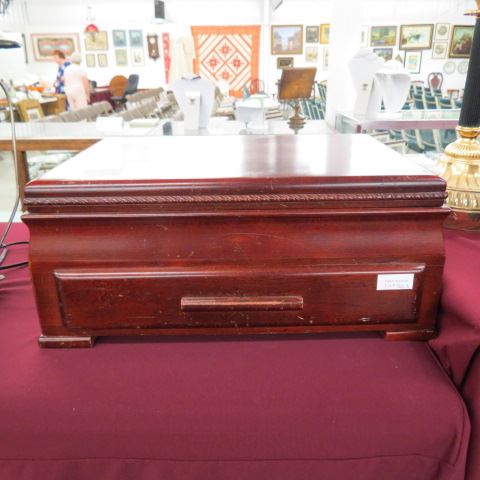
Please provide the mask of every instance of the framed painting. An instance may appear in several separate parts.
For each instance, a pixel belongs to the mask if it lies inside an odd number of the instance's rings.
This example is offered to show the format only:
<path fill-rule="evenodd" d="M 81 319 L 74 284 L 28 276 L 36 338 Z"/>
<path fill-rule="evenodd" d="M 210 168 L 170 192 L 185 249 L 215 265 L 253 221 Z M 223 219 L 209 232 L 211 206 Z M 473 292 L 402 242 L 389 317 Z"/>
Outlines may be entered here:
<path fill-rule="evenodd" d="M 421 70 L 422 57 L 422 53 L 421 49 L 416 51 L 407 51 L 405 54 L 405 59 L 404 64 L 405 68 L 409 73 L 414 74 L 419 74 Z"/>
<path fill-rule="evenodd" d="M 131 48 L 142 48 L 143 46 L 143 34 L 142 30 L 129 30 L 129 44 Z"/>
<path fill-rule="evenodd" d="M 26 99 L 17 103 L 17 107 L 19 115 L 22 121 L 25 122 L 35 121 L 40 119 L 44 117 L 44 114 L 40 104 L 37 100 L 31 99 Z"/>
<path fill-rule="evenodd" d="M 87 68 L 95 68 L 96 66 L 96 62 L 95 55 L 90 53 L 85 55 L 86 64 Z"/>
<path fill-rule="evenodd" d="M 329 44 L 330 24 L 321 24 L 320 27 L 320 44 Z"/>
<path fill-rule="evenodd" d="M 318 59 L 318 46 L 316 45 L 310 45 L 305 47 L 305 61 L 308 63 L 317 63 Z"/>
<path fill-rule="evenodd" d="M 72 53 L 80 51 L 79 44 L 79 36 L 75 33 L 58 33 L 56 34 L 31 34 L 32 45 L 35 61 L 52 61 L 53 51 L 58 50 L 62 51 L 68 58 Z"/>
<path fill-rule="evenodd" d="M 308 43 L 318 43 L 319 41 L 319 27 L 317 26 L 307 26 L 306 29 L 306 37 L 305 42 Z"/>
<path fill-rule="evenodd" d="M 132 65 L 135 66 L 143 66 L 144 64 L 144 52 L 143 48 L 133 48 L 131 49 L 131 53 Z"/>
<path fill-rule="evenodd" d="M 97 56 L 98 66 L 102 68 L 108 67 L 108 58 L 106 53 L 98 53 Z"/>
<path fill-rule="evenodd" d="M 437 23 L 435 27 L 434 40 L 437 41 L 448 41 L 449 37 L 450 29 L 450 24 L 446 23 Z"/>
<path fill-rule="evenodd" d="M 292 57 L 277 57 L 277 67 L 278 69 L 289 68 L 294 67 L 294 58 Z"/>
<path fill-rule="evenodd" d="M 127 37 L 126 30 L 113 30 L 112 32 L 113 46 L 116 48 L 127 47 Z"/>
<path fill-rule="evenodd" d="M 128 66 L 128 60 L 127 49 L 116 49 L 115 52 L 116 65 L 119 66 Z"/>
<path fill-rule="evenodd" d="M 97 32 L 85 32 L 85 50 L 90 51 L 104 50 L 108 50 L 108 39 L 106 31 L 101 31 Z"/>
<path fill-rule="evenodd" d="M 303 25 L 273 25 L 271 28 L 271 51 L 272 55 L 286 55 L 303 54 Z"/>
<path fill-rule="evenodd" d="M 400 37 L 399 48 L 403 50 L 417 50 L 430 49 L 432 45 L 433 28 L 433 24 L 423 24 L 421 25 L 402 25 L 400 29 Z"/>
<path fill-rule="evenodd" d="M 389 47 L 385 48 L 373 48 L 373 53 L 377 54 L 378 56 L 382 58 L 386 61 L 392 60 L 393 58 L 393 48 L 387 48 Z"/>
<path fill-rule="evenodd" d="M 432 50 L 432 59 L 444 59 L 447 57 L 448 47 L 448 42 L 446 41 L 437 41 L 433 43 Z"/>
<path fill-rule="evenodd" d="M 449 58 L 469 58 L 472 46 L 473 40 L 474 26 L 454 25 L 452 29 L 451 37 L 449 54 Z"/>
<path fill-rule="evenodd" d="M 375 47 L 392 47 L 396 45 L 397 39 L 397 26 L 372 26 L 370 34 L 370 46 Z"/>

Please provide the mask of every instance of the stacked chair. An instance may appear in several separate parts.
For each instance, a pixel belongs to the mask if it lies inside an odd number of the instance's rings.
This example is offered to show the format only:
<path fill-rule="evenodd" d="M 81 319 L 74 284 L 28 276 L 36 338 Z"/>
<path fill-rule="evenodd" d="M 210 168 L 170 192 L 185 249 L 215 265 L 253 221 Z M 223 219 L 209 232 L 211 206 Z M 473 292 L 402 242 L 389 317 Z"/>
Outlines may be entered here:
<path fill-rule="evenodd" d="M 36 122 L 44 123 L 67 122 L 95 121 L 98 116 L 111 114 L 113 111 L 111 104 L 107 101 L 101 101 L 103 102 L 98 102 L 81 109 L 73 111 L 67 111 L 63 112 L 58 115 L 52 115 L 41 118 Z"/>
<path fill-rule="evenodd" d="M 302 114 L 308 119 L 315 120 L 324 120 L 325 118 L 327 87 L 326 82 L 315 82 L 315 88 L 316 86 L 315 94 L 311 98 L 300 101 Z M 318 91 L 318 95 L 316 94 Z"/>

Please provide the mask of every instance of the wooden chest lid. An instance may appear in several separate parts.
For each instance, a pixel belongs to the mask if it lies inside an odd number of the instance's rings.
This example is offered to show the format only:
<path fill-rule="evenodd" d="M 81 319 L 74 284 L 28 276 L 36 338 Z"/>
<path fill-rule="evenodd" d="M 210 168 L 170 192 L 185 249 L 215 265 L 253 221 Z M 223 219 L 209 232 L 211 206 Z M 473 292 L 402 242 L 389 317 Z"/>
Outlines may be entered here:
<path fill-rule="evenodd" d="M 443 205 L 446 186 L 444 181 L 370 137 L 363 135 L 311 135 L 247 136 L 218 136 L 115 138 L 106 139 L 79 154 L 27 186 L 25 203 L 30 212 L 63 209 L 72 210 L 112 208 L 127 210 L 133 206 L 143 205 L 153 209 L 178 208 L 186 209 L 212 207 L 217 208 L 287 208 L 301 204 L 319 208 L 386 207 L 433 207 Z"/>

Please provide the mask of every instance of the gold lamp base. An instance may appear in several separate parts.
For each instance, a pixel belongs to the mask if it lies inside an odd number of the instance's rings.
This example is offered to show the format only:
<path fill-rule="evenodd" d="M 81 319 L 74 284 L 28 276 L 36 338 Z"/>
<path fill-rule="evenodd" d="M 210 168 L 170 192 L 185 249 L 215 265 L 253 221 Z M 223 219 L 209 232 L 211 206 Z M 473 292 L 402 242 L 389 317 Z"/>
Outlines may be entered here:
<path fill-rule="evenodd" d="M 447 183 L 448 198 L 447 203 L 453 212 L 447 223 L 447 227 L 474 230 L 480 230 L 480 142 L 476 139 L 480 134 L 480 127 L 470 128 L 458 126 L 456 130 L 459 136 L 457 140 L 446 147 L 445 152 L 438 164 L 439 174 Z"/>

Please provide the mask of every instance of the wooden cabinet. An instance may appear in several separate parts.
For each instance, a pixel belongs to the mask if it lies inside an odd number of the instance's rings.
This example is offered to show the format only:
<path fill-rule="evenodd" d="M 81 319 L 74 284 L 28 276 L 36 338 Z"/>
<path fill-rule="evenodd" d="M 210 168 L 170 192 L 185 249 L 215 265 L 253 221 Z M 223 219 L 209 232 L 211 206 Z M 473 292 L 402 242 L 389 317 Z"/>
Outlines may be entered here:
<path fill-rule="evenodd" d="M 28 214 L 23 217 L 31 232 L 31 265 L 42 329 L 42 346 L 90 346 L 95 336 L 113 335 L 296 333 L 350 331 L 381 331 L 391 338 L 423 339 L 434 335 L 444 258 L 441 226 L 449 210 L 443 207 L 446 183 L 366 136 L 314 135 L 310 136 L 261 136 L 107 139 L 91 147 L 25 188 Z"/>

